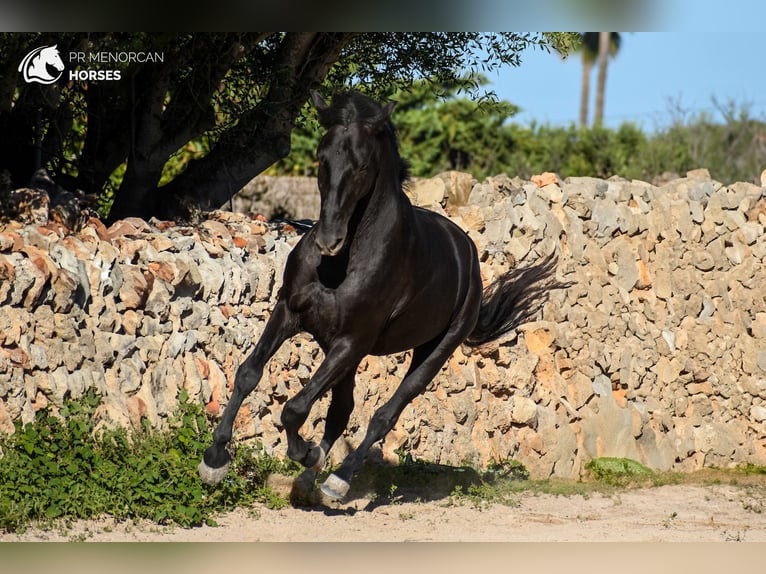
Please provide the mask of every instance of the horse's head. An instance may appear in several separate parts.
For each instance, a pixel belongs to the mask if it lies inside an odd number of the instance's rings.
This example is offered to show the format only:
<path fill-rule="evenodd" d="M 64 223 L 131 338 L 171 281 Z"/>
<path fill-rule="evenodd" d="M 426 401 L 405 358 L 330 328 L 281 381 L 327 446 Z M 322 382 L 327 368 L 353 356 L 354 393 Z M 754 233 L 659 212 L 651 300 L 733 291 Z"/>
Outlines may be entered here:
<path fill-rule="evenodd" d="M 382 106 L 370 98 L 355 92 L 342 92 L 334 97 L 330 107 L 317 92 L 313 92 L 312 97 L 321 125 L 327 129 L 318 147 L 318 183 L 321 201 L 320 216 L 315 237 L 315 241 L 321 253 L 328 256 L 335 256 L 344 248 L 350 222 L 358 203 L 369 195 L 375 187 L 383 164 L 389 169 L 397 170 L 398 166 L 383 163 L 383 154 L 396 152 L 396 144 L 390 119 L 394 103 Z"/>
<path fill-rule="evenodd" d="M 65 67 L 56 45 L 36 48 L 27 54 L 18 67 L 18 71 L 22 72 L 26 82 L 34 82 L 44 84 L 51 84 L 56 82 L 60 77 Z M 54 68 L 60 73 L 54 76 L 48 71 L 48 65 Z"/>
<path fill-rule="evenodd" d="M 65 66 L 62 60 L 56 45 L 43 48 L 40 52 L 41 59 L 45 64 L 53 66 L 57 71 L 63 71 Z"/>

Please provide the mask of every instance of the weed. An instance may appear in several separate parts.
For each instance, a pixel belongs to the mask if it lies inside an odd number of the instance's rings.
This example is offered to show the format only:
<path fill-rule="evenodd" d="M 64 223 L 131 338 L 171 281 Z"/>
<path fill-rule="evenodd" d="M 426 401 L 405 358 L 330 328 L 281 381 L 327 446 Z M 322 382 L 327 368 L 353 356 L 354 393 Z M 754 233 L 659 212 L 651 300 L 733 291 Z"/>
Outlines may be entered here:
<path fill-rule="evenodd" d="M 508 459 L 504 459 L 498 462 L 491 463 L 485 471 L 477 474 L 476 478 L 468 483 L 457 484 L 450 494 L 449 500 L 451 505 L 461 505 L 466 501 L 471 503 L 475 509 L 483 509 L 495 504 L 518 506 L 517 493 L 524 489 L 529 479 L 529 473 L 525 466 L 520 462 Z"/>
<path fill-rule="evenodd" d="M 498 462 L 491 462 L 488 466 L 485 477 L 491 476 L 494 480 L 501 479 L 515 480 L 524 481 L 529 480 L 530 476 L 529 472 L 521 462 L 508 459 L 502 459 Z"/>
<path fill-rule="evenodd" d="M 750 487 L 746 487 L 743 494 L 742 503 L 743 508 L 748 511 L 757 514 L 762 514 L 764 511 L 764 506 L 762 493 L 761 489 Z"/>
<path fill-rule="evenodd" d="M 752 498 L 746 498 L 742 503 L 745 510 L 752 512 L 756 514 L 762 514 L 764 510 L 763 504 L 760 500 Z"/>
<path fill-rule="evenodd" d="M 293 469 L 258 449 L 242 446 L 236 449 L 231 473 L 220 485 L 208 486 L 201 483 L 197 474 L 196 466 L 211 438 L 209 422 L 201 405 L 190 402 L 185 391 L 181 391 L 178 410 L 172 419 L 169 432 L 152 431 L 146 423 L 129 434 L 124 428 L 95 432 L 94 413 L 101 399 L 91 389 L 78 401 L 67 400 L 59 418 L 46 409 L 39 411 L 34 421 L 25 425 L 17 421 L 14 435 L 0 435 L 0 450 L 3 454 L 0 466 L 0 530 L 20 531 L 33 522 L 43 526 L 62 520 L 86 519 L 109 515 L 117 519 L 147 519 L 160 524 L 174 524 L 186 527 L 207 523 L 214 525 L 213 514 L 240 506 L 248 506 L 257 501 L 274 508 L 283 507 L 288 502 L 264 485 L 266 477 L 273 471 L 289 472 Z"/>
<path fill-rule="evenodd" d="M 731 542 L 741 542 L 745 541 L 745 531 L 741 530 L 733 531 L 723 530 L 722 535 L 724 541 Z"/>
<path fill-rule="evenodd" d="M 766 466 L 751 464 L 753 463 L 746 463 L 736 467 L 736 471 L 743 474 L 750 475 L 766 475 Z"/>
<path fill-rule="evenodd" d="M 393 483 L 389 487 L 388 498 L 389 504 L 394 505 L 402 504 L 403 500 L 404 500 L 403 495 L 396 493 L 399 491 L 399 487 Z"/>
<path fill-rule="evenodd" d="M 655 475 L 652 470 L 638 462 L 630 459 L 624 458 L 601 457 L 592 460 L 586 464 L 586 468 L 596 480 L 615 486 L 626 486 L 632 483 L 650 478 Z"/>

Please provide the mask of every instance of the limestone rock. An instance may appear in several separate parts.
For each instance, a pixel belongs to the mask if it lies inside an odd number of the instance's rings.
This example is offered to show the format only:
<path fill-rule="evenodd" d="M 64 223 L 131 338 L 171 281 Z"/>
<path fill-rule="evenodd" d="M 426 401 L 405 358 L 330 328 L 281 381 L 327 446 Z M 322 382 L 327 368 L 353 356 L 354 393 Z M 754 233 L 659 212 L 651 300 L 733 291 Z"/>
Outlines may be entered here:
<path fill-rule="evenodd" d="M 452 464 L 517 458 L 537 477 L 562 476 L 577 478 L 588 458 L 607 455 L 632 457 L 658 470 L 688 470 L 766 460 L 766 302 L 763 298 L 766 218 L 760 187 L 740 183 L 726 186 L 697 171 L 659 185 L 620 179 L 571 178 L 538 184 L 501 174 L 476 183 L 470 175 L 450 172 L 425 181 L 435 191 L 427 206 L 450 215 L 477 245 L 486 282 L 554 250 L 559 253 L 557 277 L 572 284 L 566 289 L 548 293 L 540 314 L 502 340 L 479 350 L 456 351 L 423 394 L 407 407 L 383 445 L 381 457 L 397 458 L 393 450 L 404 448 L 416 458 Z M 108 227 L 90 219 L 75 233 L 56 223 L 9 223 L 0 228 L 0 429 L 10 429 L 14 420 L 29 420 L 43 405 L 61 406 L 65 396 L 78 396 L 91 386 L 104 395 L 103 415 L 108 424 L 133 424 L 142 418 L 160 429 L 168 424 L 182 389 L 217 417 L 231 394 L 238 369 L 251 351 L 273 307 L 287 256 L 300 237 L 297 231 L 250 215 L 217 211 L 195 227 L 129 217 Z M 285 443 L 279 422 L 282 405 L 306 384 L 324 356 L 311 337 L 300 336 L 282 345 L 234 423 L 238 438 L 259 440 L 271 451 L 284 456 Z M 358 369 L 354 413 L 333 460 L 362 439 L 371 414 L 389 398 L 408 369 L 408 354 L 366 358 Z M 306 436 L 322 436 L 326 397 L 312 412 L 305 426 Z M 318 205 L 315 180 L 306 182 L 303 196 L 292 205 Z"/>

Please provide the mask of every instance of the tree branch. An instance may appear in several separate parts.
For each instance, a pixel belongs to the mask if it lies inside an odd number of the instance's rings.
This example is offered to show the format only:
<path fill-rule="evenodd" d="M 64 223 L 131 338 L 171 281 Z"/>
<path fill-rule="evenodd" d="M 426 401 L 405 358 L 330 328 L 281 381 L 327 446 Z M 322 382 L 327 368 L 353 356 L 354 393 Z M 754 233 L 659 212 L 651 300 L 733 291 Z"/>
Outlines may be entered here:
<path fill-rule="evenodd" d="M 160 202 L 153 211 L 160 217 L 186 216 L 177 211 L 185 205 L 208 209 L 220 207 L 255 176 L 290 152 L 290 136 L 297 117 L 308 98 L 310 89 L 320 83 L 352 35 L 328 33 L 287 33 L 283 39 L 271 68 L 272 81 L 268 92 L 256 107 L 240 116 L 238 124 L 225 132 L 213 150 L 206 157 L 190 162 L 186 171 L 160 190 Z"/>
<path fill-rule="evenodd" d="M 211 129 L 216 124 L 211 99 L 226 73 L 244 52 L 240 33 L 222 36 L 207 36 L 211 42 L 197 42 L 193 45 L 175 45 L 163 65 L 144 66 L 134 79 L 136 92 L 132 128 L 135 135 L 128 156 L 128 166 L 112 208 L 110 219 L 136 214 L 147 217 L 151 214 L 148 199 L 156 189 L 166 162 L 183 144 Z M 178 71 L 191 68 L 192 72 L 185 80 L 179 81 L 174 76 Z M 174 85 L 177 89 L 171 95 L 170 101 L 166 103 L 167 96 Z M 268 34 L 263 34 L 251 40 L 257 43 Z"/>

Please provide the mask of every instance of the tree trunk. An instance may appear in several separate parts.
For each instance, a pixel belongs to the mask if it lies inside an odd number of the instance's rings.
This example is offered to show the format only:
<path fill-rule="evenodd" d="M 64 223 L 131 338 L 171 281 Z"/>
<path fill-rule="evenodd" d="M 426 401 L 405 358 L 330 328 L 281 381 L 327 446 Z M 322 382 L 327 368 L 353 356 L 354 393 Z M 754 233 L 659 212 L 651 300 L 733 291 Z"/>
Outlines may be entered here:
<path fill-rule="evenodd" d="M 594 117 L 594 127 L 600 127 L 603 122 L 606 83 L 610 44 L 611 36 L 611 32 L 599 32 L 599 39 L 598 66 L 597 88 Z"/>
<path fill-rule="evenodd" d="M 205 157 L 189 162 L 187 169 L 168 184 L 158 189 L 151 198 L 157 202 L 151 209 L 158 218 L 188 217 L 190 211 L 219 208 L 254 177 L 276 162 L 289 154 L 291 133 L 302 107 L 308 99 L 310 90 L 322 81 L 352 34 L 319 33 L 289 33 L 285 38 L 273 66 L 274 79 L 268 92 L 255 108 L 241 116 L 236 127 L 230 129 Z M 242 141 L 249 141 L 253 132 L 258 134 L 255 145 L 243 146 Z"/>
<path fill-rule="evenodd" d="M 204 49 L 215 50 L 211 64 L 176 88 L 168 104 L 166 100 L 175 70 L 186 65 L 193 54 L 180 50 L 169 51 L 165 65 L 148 68 L 130 78 L 131 88 L 128 124 L 127 155 L 127 168 L 109 215 L 109 221 L 132 215 L 147 218 L 153 215 L 157 199 L 157 186 L 167 159 L 186 142 L 204 133 L 215 126 L 214 111 L 209 101 L 230 67 L 244 52 L 238 34 L 230 34 L 218 45 L 204 45 Z"/>
<path fill-rule="evenodd" d="M 587 55 L 583 54 L 582 78 L 581 87 L 581 96 L 580 109 L 579 124 L 582 129 L 586 128 L 588 124 L 588 119 L 590 78 L 592 69 L 592 62 Z"/>

